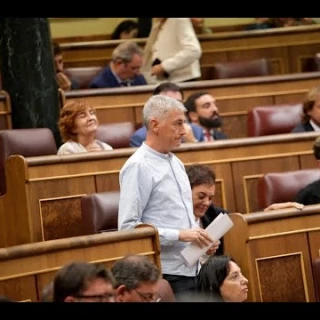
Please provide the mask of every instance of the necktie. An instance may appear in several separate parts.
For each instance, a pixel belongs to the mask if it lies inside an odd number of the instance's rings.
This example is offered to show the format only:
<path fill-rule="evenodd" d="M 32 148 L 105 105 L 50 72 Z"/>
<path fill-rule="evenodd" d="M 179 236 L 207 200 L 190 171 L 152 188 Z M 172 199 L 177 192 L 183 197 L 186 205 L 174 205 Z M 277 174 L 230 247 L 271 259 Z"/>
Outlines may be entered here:
<path fill-rule="evenodd" d="M 205 131 L 205 136 L 207 141 L 213 141 L 214 140 L 211 134 L 210 135 L 210 131 L 206 130 Z"/>

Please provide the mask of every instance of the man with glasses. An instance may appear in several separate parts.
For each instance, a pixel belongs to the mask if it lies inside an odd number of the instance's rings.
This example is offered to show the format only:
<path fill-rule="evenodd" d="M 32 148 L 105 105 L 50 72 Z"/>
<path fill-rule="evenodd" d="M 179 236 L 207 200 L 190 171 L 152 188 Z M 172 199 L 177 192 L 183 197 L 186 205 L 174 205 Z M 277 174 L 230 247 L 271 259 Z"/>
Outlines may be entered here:
<path fill-rule="evenodd" d="M 116 302 L 159 302 L 161 298 L 158 292 L 159 288 L 160 272 L 156 265 L 146 256 L 133 255 L 129 255 L 115 262 L 111 269 L 116 281 Z"/>
<path fill-rule="evenodd" d="M 112 60 L 109 65 L 100 72 L 91 82 L 89 86 L 91 88 L 100 88 L 123 87 L 131 86 L 146 85 L 147 83 L 144 77 L 140 72 L 141 67 L 143 59 L 143 52 L 141 48 L 134 42 L 127 41 L 118 45 L 114 50 L 112 54 Z"/>
<path fill-rule="evenodd" d="M 109 270 L 104 266 L 100 264 L 96 264 L 85 262 L 73 262 L 61 268 L 55 276 L 53 284 L 53 302 L 115 302 L 115 289 L 114 291 L 115 280 L 110 270 Z"/>

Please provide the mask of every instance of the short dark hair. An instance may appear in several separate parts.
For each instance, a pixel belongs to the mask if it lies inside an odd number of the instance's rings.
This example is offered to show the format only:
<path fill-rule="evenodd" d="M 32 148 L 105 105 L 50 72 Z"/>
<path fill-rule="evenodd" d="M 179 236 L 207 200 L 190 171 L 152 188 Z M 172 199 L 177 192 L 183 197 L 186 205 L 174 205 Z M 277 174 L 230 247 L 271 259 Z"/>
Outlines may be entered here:
<path fill-rule="evenodd" d="M 196 112 L 196 100 L 202 96 L 205 95 L 209 94 L 210 93 L 203 91 L 199 91 L 201 92 L 196 92 L 190 95 L 186 100 L 184 104 L 187 110 L 187 113 L 192 112 Z"/>
<path fill-rule="evenodd" d="M 319 136 L 315 139 L 313 147 L 313 151 L 314 155 L 317 160 L 320 160 L 320 136 Z"/>
<path fill-rule="evenodd" d="M 174 92 L 180 92 L 182 96 L 182 99 L 184 99 L 184 94 L 182 89 L 176 84 L 172 82 L 163 82 L 154 89 L 152 95 L 157 95 L 163 92 L 173 91 Z"/>
<path fill-rule="evenodd" d="M 60 46 L 57 42 L 53 42 L 52 46 L 53 48 L 53 52 L 54 56 L 59 55 L 57 54 L 62 54 L 62 50 Z"/>
<path fill-rule="evenodd" d="M 196 164 L 192 165 L 186 166 L 186 172 L 188 176 L 191 188 L 192 189 L 197 186 L 206 184 L 207 185 L 214 185 L 215 183 L 216 177 L 214 172 L 210 167 L 200 164 Z"/>
<path fill-rule="evenodd" d="M 149 258 L 145 256 L 135 255 L 128 255 L 115 262 L 111 269 L 116 281 L 116 288 L 121 285 L 125 285 L 128 290 L 132 290 L 138 288 L 142 282 L 143 283 L 147 282 L 156 283 L 160 278 L 160 271 L 154 262 L 152 262 Z"/>
<path fill-rule="evenodd" d="M 110 283 L 114 286 L 115 282 L 114 278 L 110 270 L 108 270 L 105 266 L 101 264 L 97 264 L 86 262 L 72 262 L 58 270 L 55 276 L 53 284 L 53 302 L 64 302 L 65 298 L 69 296 L 75 296 L 80 294 L 86 290 L 91 281 L 100 278 Z"/>
<path fill-rule="evenodd" d="M 127 19 L 129 20 L 125 20 L 119 23 L 114 30 L 111 35 L 111 39 L 114 40 L 120 39 L 121 33 L 124 32 L 130 33 L 132 30 L 137 29 L 138 31 L 139 27 L 138 23 L 133 20 Z"/>

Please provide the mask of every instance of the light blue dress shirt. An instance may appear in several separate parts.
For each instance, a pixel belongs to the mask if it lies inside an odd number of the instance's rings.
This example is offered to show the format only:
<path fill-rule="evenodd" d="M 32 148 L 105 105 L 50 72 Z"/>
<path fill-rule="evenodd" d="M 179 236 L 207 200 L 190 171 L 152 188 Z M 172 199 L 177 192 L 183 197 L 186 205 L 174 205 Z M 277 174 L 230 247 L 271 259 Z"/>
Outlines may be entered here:
<path fill-rule="evenodd" d="M 131 157 L 126 162 L 120 172 L 120 196 L 118 218 L 118 226 L 119 230 L 126 229 L 131 229 L 141 223 L 146 223 L 151 224 L 156 227 L 159 233 L 161 249 L 161 266 L 163 274 L 187 276 L 195 277 L 197 270 L 197 264 L 191 267 L 186 264 L 180 254 L 183 249 L 188 245 L 188 243 L 179 241 L 179 230 L 188 229 L 198 227 L 193 213 L 192 194 L 189 180 L 182 162 L 173 153 L 163 154 L 158 152 L 143 143 Z"/>

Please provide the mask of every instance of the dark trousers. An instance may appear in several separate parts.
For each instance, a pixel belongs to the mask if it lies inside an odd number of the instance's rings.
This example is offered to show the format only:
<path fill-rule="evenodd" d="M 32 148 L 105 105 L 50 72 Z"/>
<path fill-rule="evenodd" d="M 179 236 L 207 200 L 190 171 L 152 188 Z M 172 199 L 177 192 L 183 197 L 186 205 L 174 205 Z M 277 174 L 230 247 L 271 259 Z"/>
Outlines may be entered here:
<path fill-rule="evenodd" d="M 186 302 L 191 301 L 194 294 L 195 288 L 195 277 L 190 277 L 174 275 L 163 274 L 163 278 L 167 280 L 171 286 L 177 300 L 178 301 L 182 301 Z"/>

